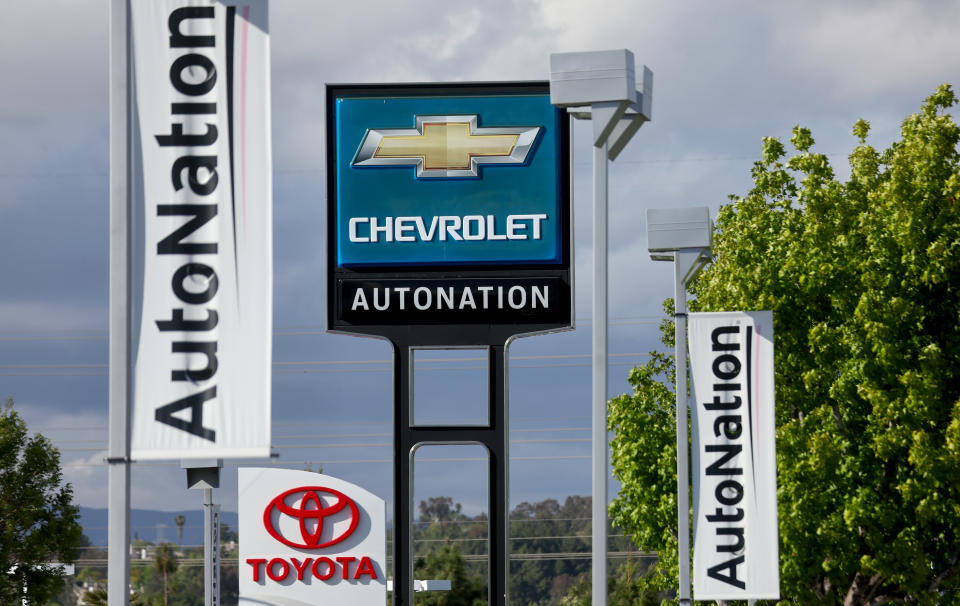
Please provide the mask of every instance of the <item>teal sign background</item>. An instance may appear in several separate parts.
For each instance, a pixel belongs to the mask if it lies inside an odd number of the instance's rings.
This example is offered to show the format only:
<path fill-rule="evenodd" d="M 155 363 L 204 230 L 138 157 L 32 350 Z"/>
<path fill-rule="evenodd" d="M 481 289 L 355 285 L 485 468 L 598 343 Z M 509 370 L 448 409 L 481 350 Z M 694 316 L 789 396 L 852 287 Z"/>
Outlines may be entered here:
<path fill-rule="evenodd" d="M 520 95 L 379 97 L 343 96 L 334 99 L 336 195 L 337 264 L 342 267 L 445 265 L 556 265 L 562 262 L 564 186 L 561 181 L 560 111 L 550 104 L 549 94 L 524 94 Z M 359 167 L 350 166 L 368 129 L 416 128 L 416 115 L 478 115 L 478 127 L 543 127 L 524 165 L 511 166 L 481 165 L 478 178 L 417 178 L 415 166 Z M 385 217 L 422 217 L 428 229 L 433 216 L 495 215 L 498 235 L 504 232 L 506 215 L 545 214 L 540 240 L 440 240 L 408 242 L 349 242 L 348 226 L 350 217 L 377 217 L 382 224 Z M 533 234 L 529 227 L 524 233 Z"/>

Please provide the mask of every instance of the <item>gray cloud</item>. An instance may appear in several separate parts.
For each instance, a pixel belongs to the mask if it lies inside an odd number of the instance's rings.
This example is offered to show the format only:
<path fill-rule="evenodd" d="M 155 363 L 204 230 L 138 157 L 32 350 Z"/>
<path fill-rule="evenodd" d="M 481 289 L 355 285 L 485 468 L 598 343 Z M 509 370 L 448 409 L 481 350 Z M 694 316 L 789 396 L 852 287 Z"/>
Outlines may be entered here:
<path fill-rule="evenodd" d="M 645 352 L 657 344 L 661 300 L 673 294 L 669 266 L 648 260 L 642 217 L 647 207 L 707 205 L 714 209 L 750 187 L 749 169 L 764 135 L 787 137 L 795 122 L 812 127 L 820 148 L 841 165 L 853 142 L 849 125 L 862 116 L 872 121 L 878 144 L 896 137 L 900 120 L 939 84 L 960 72 L 960 41 L 951 30 L 960 9 L 955 3 L 852 2 L 742 3 L 539 0 L 497 0 L 478 5 L 424 0 L 388 3 L 366 0 L 330 6 L 305 0 L 275 0 L 271 5 L 275 239 L 275 361 L 387 360 L 391 352 L 384 342 L 318 333 L 323 326 L 324 82 L 547 79 L 549 52 L 626 47 L 655 71 L 654 121 L 645 125 L 611 170 L 610 276 L 611 351 Z M 0 44 L 0 241 L 0 361 L 6 365 L 106 363 L 106 341 L 61 339 L 106 330 L 107 244 L 107 1 L 56 0 L 42 5 L 49 18 L 38 19 L 36 4 L 8 3 L 4 20 L 12 24 Z M 278 365 L 273 394 L 275 436 L 288 435 L 293 427 L 318 434 L 383 432 L 391 412 L 390 373 L 383 367 L 362 373 L 349 366 L 318 365 L 303 373 Z M 514 430 L 586 425 L 589 419 L 590 369 L 586 366 L 555 366 L 543 360 L 513 363 L 511 401 Z M 33 428 L 106 426 L 106 377 L 61 376 L 48 371 L 8 372 L 0 384 L 18 398 Z M 592 249 L 590 129 L 581 123 L 575 130 L 577 317 L 589 317 Z M 511 470 L 515 502 L 589 492 L 589 460 L 515 461 Z M 133 506 L 178 509 L 197 505 L 197 496 L 181 489 L 182 471 L 170 465 L 138 467 Z M 104 431 L 70 436 L 55 428 L 50 437 L 62 444 L 80 503 L 102 507 L 106 476 L 96 453 L 67 451 L 72 439 L 104 440 Z M 591 326 L 583 321 L 575 332 L 516 341 L 513 355 L 588 354 Z M 283 462 L 387 458 L 383 448 L 297 449 L 293 440 L 276 439 Z M 388 496 L 391 472 L 386 464 L 331 463 L 325 468 Z M 579 443 L 516 447 L 515 456 L 580 456 Z M 425 494 L 443 494 L 455 475 L 440 468 Z M 611 393 L 626 391 L 626 366 L 611 367 Z M 220 491 L 226 504 L 235 503 L 233 478 Z M 457 386 L 438 381 L 439 398 Z M 34 341 L 11 340 L 27 333 Z"/>

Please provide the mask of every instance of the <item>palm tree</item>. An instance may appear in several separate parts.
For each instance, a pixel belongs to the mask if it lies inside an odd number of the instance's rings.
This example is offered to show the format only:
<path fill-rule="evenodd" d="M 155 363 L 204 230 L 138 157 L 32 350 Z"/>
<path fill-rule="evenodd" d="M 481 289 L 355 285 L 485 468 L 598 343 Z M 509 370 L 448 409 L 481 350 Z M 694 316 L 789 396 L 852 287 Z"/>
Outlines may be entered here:
<path fill-rule="evenodd" d="M 83 598 L 82 606 L 108 606 L 108 594 L 106 589 L 93 589 L 86 593 Z M 143 594 L 139 593 L 131 593 L 129 602 L 130 606 L 149 606 Z"/>
<path fill-rule="evenodd" d="M 157 546 L 154 556 L 154 568 L 162 574 L 164 602 L 164 606 L 167 606 L 167 581 L 168 575 L 176 571 L 178 567 L 178 562 L 177 557 L 170 543 L 164 543 Z"/>
<path fill-rule="evenodd" d="M 178 540 L 178 544 L 182 545 L 182 540 L 183 528 L 186 520 L 185 516 L 181 515 L 177 515 L 174 519 L 175 524 L 177 528 Z"/>
<path fill-rule="evenodd" d="M 108 595 L 106 589 L 95 589 L 87 592 L 83 597 L 83 602 L 84 606 L 107 606 L 108 602 Z"/>

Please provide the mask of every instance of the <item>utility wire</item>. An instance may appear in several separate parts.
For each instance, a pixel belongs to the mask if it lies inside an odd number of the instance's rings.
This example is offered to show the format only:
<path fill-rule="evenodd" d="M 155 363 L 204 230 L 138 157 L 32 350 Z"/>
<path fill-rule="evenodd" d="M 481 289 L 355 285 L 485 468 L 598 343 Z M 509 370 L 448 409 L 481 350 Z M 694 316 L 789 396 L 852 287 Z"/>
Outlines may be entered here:
<path fill-rule="evenodd" d="M 311 425 L 322 425 L 325 429 L 334 426 L 361 426 L 365 427 L 376 426 L 390 426 L 390 422 L 370 421 L 345 421 L 328 423 L 323 421 L 314 421 L 305 420 L 296 422 L 278 422 L 271 424 L 275 427 L 295 427 L 299 429 Z M 570 422 L 588 420 L 588 416 L 583 415 L 579 416 L 527 417 L 516 417 L 511 421 L 520 422 L 530 422 L 563 421 Z M 76 426 L 62 425 L 60 426 L 40 426 L 35 430 L 40 432 L 51 431 L 79 431 L 108 430 L 108 426 L 104 425 L 94 426 Z M 515 429 L 510 431 L 553 431 L 553 428 L 539 428 L 531 429 Z M 394 435 L 391 433 L 376 434 L 360 436 L 359 434 L 351 437 L 372 437 L 388 435 Z M 557 430 L 568 431 L 576 431 L 584 428 L 557 428 Z M 338 433 L 334 437 L 346 435 Z"/>
<path fill-rule="evenodd" d="M 272 444 L 271 449 L 318 449 L 341 448 L 385 448 L 392 447 L 392 443 L 386 442 L 379 442 L 377 443 L 343 443 L 321 444 Z M 556 439 L 529 440 L 510 440 L 510 444 L 536 444 L 559 443 L 590 443 L 592 438 L 560 438 Z M 80 448 L 58 448 L 59 452 L 96 452 L 105 451 L 108 447 L 101 440 L 95 443 L 102 444 L 102 447 Z"/>
<path fill-rule="evenodd" d="M 318 463 L 323 465 L 354 464 L 393 464 L 393 459 L 334 459 L 336 460 L 313 461 L 273 460 L 268 461 L 260 460 L 255 462 L 261 466 L 304 466 Z M 509 461 L 548 461 L 571 460 L 591 460 L 591 455 L 557 455 L 555 456 L 511 456 Z M 465 457 L 461 458 L 446 457 L 442 458 L 430 458 L 416 459 L 417 463 L 481 462 L 488 463 L 488 458 L 478 457 Z M 181 461 L 156 461 L 144 462 L 132 461 L 133 465 L 137 467 L 179 467 Z M 107 465 L 106 459 L 102 462 L 67 463 L 61 464 L 61 468 L 78 468 L 103 467 Z M 243 464 L 236 461 L 231 461 L 236 464 Z"/>
<path fill-rule="evenodd" d="M 340 438 L 345 439 L 389 437 L 394 434 L 384 432 L 370 433 L 348 434 L 344 433 L 332 434 L 305 434 L 283 435 L 274 435 L 273 440 L 294 439 L 319 439 Z M 590 431 L 591 427 L 578 427 L 576 428 L 530 428 L 526 429 L 520 428 L 510 430 L 511 434 L 519 433 L 566 432 L 583 432 Z M 101 439 L 88 439 L 82 440 L 58 439 L 56 444 L 103 444 L 106 438 Z M 55 427 L 45 430 L 41 429 L 41 432 L 53 430 L 53 431 L 68 430 L 74 431 L 81 430 L 100 430 L 107 431 L 106 427 L 81 428 L 61 427 Z M 283 443 L 277 446 L 288 446 Z"/>
<path fill-rule="evenodd" d="M 631 159 L 621 158 L 617 160 L 616 165 L 633 164 L 668 164 L 714 162 L 741 161 L 761 161 L 760 155 L 719 155 L 717 156 L 683 157 L 648 159 Z M 107 178 L 110 174 L 105 170 L 81 171 L 70 171 L 66 170 L 34 172 L 21 171 L 17 172 L 8 170 L 0 173 L 0 179 L 42 179 L 46 181 L 62 177 L 67 178 L 86 177 Z M 272 172 L 276 174 L 299 174 L 326 173 L 326 167 L 303 167 L 287 168 L 273 167 Z M 852 152 L 825 152 L 817 154 L 830 157 L 842 156 L 847 157 Z M 591 162 L 574 162 L 580 166 L 592 166 Z"/>
<path fill-rule="evenodd" d="M 93 334 L 83 335 L 72 335 L 59 332 L 19 331 L 15 330 L 0 330 L 0 342 L 60 341 L 105 341 L 110 337 L 106 331 L 97 331 Z M 324 328 L 316 327 L 305 327 L 297 329 L 278 329 L 273 331 L 272 337 L 303 336 L 320 336 L 328 334 Z M 649 316 L 642 318 L 612 318 L 609 323 L 612 326 L 627 326 L 658 325 L 663 318 Z M 591 325 L 591 319 L 584 318 L 575 320 L 576 327 L 587 327 Z"/>

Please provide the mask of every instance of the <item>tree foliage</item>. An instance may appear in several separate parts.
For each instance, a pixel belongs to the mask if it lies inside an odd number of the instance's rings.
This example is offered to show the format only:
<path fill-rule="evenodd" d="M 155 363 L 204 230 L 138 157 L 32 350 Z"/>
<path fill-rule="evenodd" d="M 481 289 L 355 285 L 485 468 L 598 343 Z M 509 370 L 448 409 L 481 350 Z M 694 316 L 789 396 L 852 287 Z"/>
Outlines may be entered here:
<path fill-rule="evenodd" d="M 960 517 L 960 292 L 960 130 L 948 112 L 957 99 L 946 84 L 929 97 L 919 112 L 904 119 L 900 139 L 881 152 L 867 144 L 868 122 L 859 120 L 852 130 L 859 143 L 849 158 L 850 176 L 844 183 L 838 180 L 825 155 L 814 152 L 811 131 L 796 127 L 791 140 L 793 155 L 775 138 L 764 139 L 761 159 L 753 167 L 753 190 L 719 210 L 714 243 L 714 264 L 691 286 L 696 298 L 690 308 L 706 311 L 771 309 L 775 319 L 778 480 L 782 596 L 800 604 L 957 604 Z M 624 489 L 610 510 L 618 524 L 632 530 L 640 546 L 659 550 L 663 559 L 657 584 L 674 585 L 676 562 L 672 396 L 662 382 L 673 372 L 672 358 L 656 354 L 651 362 L 630 372 L 634 393 L 610 402 L 614 468 Z"/>
<path fill-rule="evenodd" d="M 182 541 L 183 529 L 187 518 L 183 515 L 178 515 L 174 517 L 174 522 L 177 528 L 178 544 L 182 545 Z"/>
<path fill-rule="evenodd" d="M 415 577 L 425 579 L 451 580 L 451 590 L 446 592 L 428 593 L 421 596 L 415 596 L 415 604 L 426 606 L 487 606 L 487 591 L 483 577 L 469 571 L 460 550 L 455 544 L 445 543 L 439 548 L 428 552 L 423 558 L 419 558 L 415 565 Z"/>
<path fill-rule="evenodd" d="M 153 560 L 153 568 L 162 576 L 163 594 L 163 602 L 164 606 L 168 606 L 168 580 L 169 576 L 176 572 L 179 567 L 179 560 L 171 543 L 162 543 L 156 547 Z"/>
<path fill-rule="evenodd" d="M 84 596 L 82 606 L 109 606 L 108 601 L 108 590 L 105 588 L 99 588 L 87 592 Z M 129 598 L 129 606 L 151 606 L 144 596 L 139 593 L 132 593 Z"/>
<path fill-rule="evenodd" d="M 561 503 L 554 499 L 518 503 L 510 513 L 510 553 L 515 556 L 527 554 L 535 557 L 513 559 L 510 564 L 509 589 L 510 602 L 527 606 L 559 606 L 571 591 L 579 591 L 582 584 L 587 586 L 586 598 L 589 603 L 591 531 L 591 497 L 569 496 Z M 462 513 L 460 505 L 448 497 L 434 497 L 420 503 L 420 517 L 415 528 L 418 579 L 427 574 L 460 574 L 458 566 L 462 566 L 467 579 L 458 581 L 453 576 L 429 576 L 435 579 L 453 579 L 455 593 L 459 585 L 468 588 L 469 601 L 442 601 L 440 596 L 418 596 L 416 602 L 462 604 L 485 603 L 487 595 L 486 583 L 489 521 L 484 513 L 472 518 Z M 654 558 L 639 554 L 621 568 L 614 564 L 610 586 L 623 594 L 638 593 L 631 586 Z M 636 547 L 617 530 L 611 533 L 609 548 L 613 551 L 636 552 Z M 611 606 L 616 606 L 633 602 L 611 602 Z"/>
<path fill-rule="evenodd" d="M 648 587 L 643 580 L 652 567 L 647 558 L 639 559 L 629 558 L 608 578 L 607 602 L 608 606 L 658 606 L 661 601 L 660 593 Z M 584 575 L 579 583 L 570 588 L 569 592 L 558 601 L 558 606 L 591 606 L 592 596 L 592 583 L 588 575 Z"/>
<path fill-rule="evenodd" d="M 69 484 L 63 485 L 58 452 L 47 439 L 40 435 L 29 436 L 24 422 L 14 409 L 12 399 L 8 399 L 0 410 L 0 604 L 19 604 L 24 596 L 30 604 L 44 604 L 60 591 L 63 585 L 62 568 L 46 566 L 51 562 L 71 563 L 75 561 L 82 534 L 78 520 L 79 512 L 72 502 L 72 490 Z"/>
<path fill-rule="evenodd" d="M 672 357 L 653 351 L 648 362 L 631 370 L 628 379 L 635 389 L 632 396 L 620 395 L 608 403 L 608 422 L 615 435 L 611 442 L 611 465 L 621 487 L 619 494 L 610 507 L 611 521 L 632 534 L 634 543 L 644 549 L 658 552 L 658 561 L 650 572 L 636 581 L 642 591 L 655 592 L 677 586 L 677 541 L 676 454 L 674 393 L 664 385 L 674 383 L 675 374 Z M 673 344 L 672 323 L 664 326 L 665 344 Z M 672 301 L 665 306 L 672 308 Z"/>
<path fill-rule="evenodd" d="M 510 598 L 512 603 L 543 606 L 557 604 L 579 580 L 589 576 L 591 565 L 588 555 L 591 548 L 591 516 L 592 498 L 583 496 L 569 496 L 561 503 L 553 498 L 534 503 L 524 502 L 517 505 L 510 514 L 511 536 L 516 538 L 510 542 L 511 554 L 571 554 L 582 553 L 585 557 L 576 559 L 560 556 L 555 559 L 518 559 L 512 562 L 510 568 Z M 615 549 L 620 546 L 615 539 L 610 546 Z"/>

